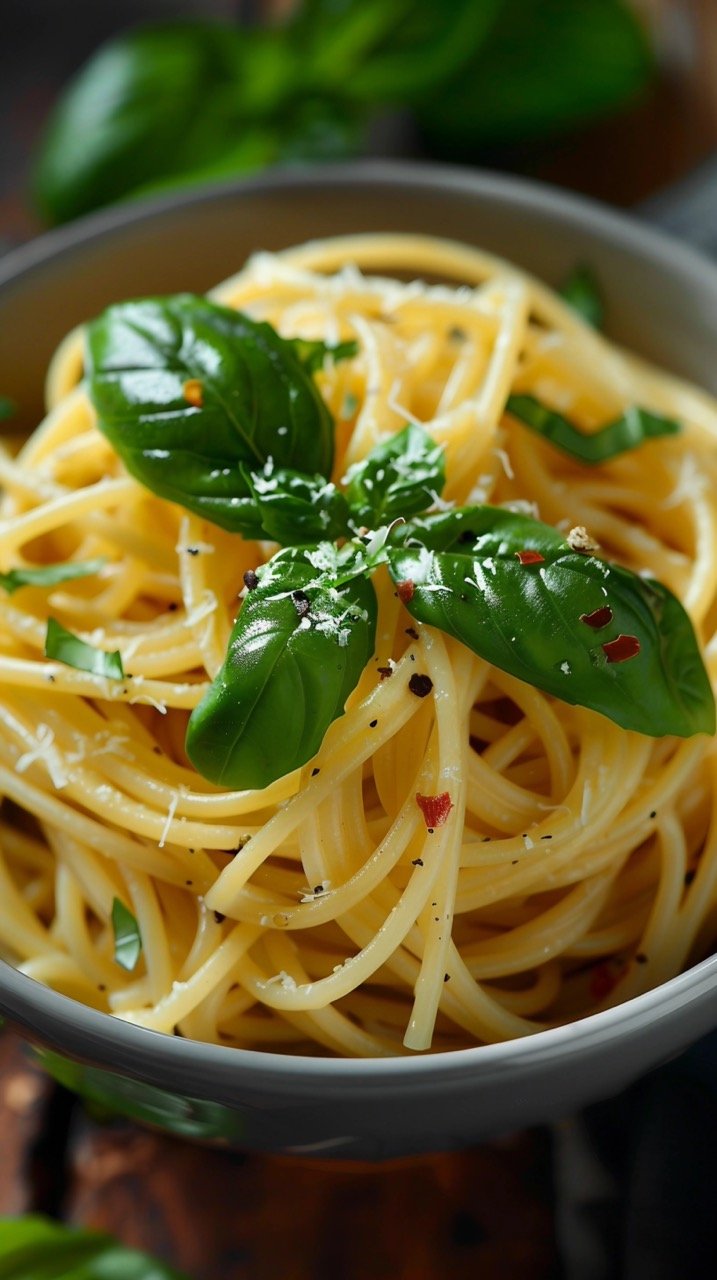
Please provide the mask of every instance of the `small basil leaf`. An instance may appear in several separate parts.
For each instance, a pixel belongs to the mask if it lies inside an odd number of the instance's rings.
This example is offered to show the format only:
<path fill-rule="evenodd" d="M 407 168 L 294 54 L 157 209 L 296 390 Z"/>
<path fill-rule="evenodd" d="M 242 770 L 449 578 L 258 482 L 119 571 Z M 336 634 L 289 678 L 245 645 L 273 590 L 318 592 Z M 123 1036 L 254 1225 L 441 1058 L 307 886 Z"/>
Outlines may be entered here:
<path fill-rule="evenodd" d="M 113 901 L 111 917 L 115 943 L 114 952 L 114 958 L 116 963 L 128 971 L 133 971 L 136 965 L 142 950 L 142 942 L 138 924 L 134 915 L 119 898 L 115 897 Z"/>
<path fill-rule="evenodd" d="M 0 573 L 0 585 L 9 595 L 24 586 L 51 587 L 67 581 L 75 580 L 98 573 L 106 563 L 105 557 L 92 560 L 83 562 L 65 562 L 34 567 L 18 567 L 4 573 Z"/>
<path fill-rule="evenodd" d="M 28 1215 L 21 1218 L 5 1218 L 0 1221 L 0 1280 L 188 1280 L 184 1276 L 164 1263 L 136 1250 L 124 1247 L 110 1237 L 96 1232 L 73 1228 L 37 1215 Z"/>
<path fill-rule="evenodd" d="M 604 320 L 604 304 L 597 278 L 589 266 L 581 264 L 574 269 L 565 281 L 560 291 L 562 297 L 589 325 L 598 330 L 602 328 Z"/>
<path fill-rule="evenodd" d="M 252 499 L 265 536 L 286 546 L 298 545 L 343 537 L 348 532 L 349 508 L 344 494 L 322 476 L 309 476 L 268 464 L 263 472 L 245 472 Z"/>
<path fill-rule="evenodd" d="M 336 363 L 356 356 L 359 350 L 358 343 L 354 340 L 348 340 L 331 345 L 321 340 L 312 340 L 300 338 L 287 339 L 307 373 L 314 374 L 323 369 L 326 359 Z"/>
<path fill-rule="evenodd" d="M 110 679 L 124 680 L 124 672 L 120 651 L 109 652 L 95 648 L 65 628 L 51 616 L 48 620 L 44 652 L 46 657 L 63 663 L 74 668 L 90 672 Z"/>
<path fill-rule="evenodd" d="M 300 362 L 290 342 L 283 341 L 267 323 L 256 323 L 238 312 L 191 294 L 129 302 L 110 308 L 88 327 L 88 386 L 103 431 L 132 474 L 156 494 L 173 501 L 228 530 L 256 537 L 257 517 L 245 476 L 245 468 L 258 469 L 271 457 L 275 465 L 329 476 L 333 458 L 333 420 L 316 386 Z"/>
<path fill-rule="evenodd" d="M 639 447 L 650 439 L 680 433 L 680 423 L 661 415 L 635 406 L 629 407 L 621 417 L 590 434 L 581 431 L 562 415 L 546 406 L 532 395 L 519 394 L 509 396 L 505 409 L 526 426 L 574 459 L 585 465 L 597 465 Z"/>
<path fill-rule="evenodd" d="M 435 503 L 445 484 L 444 451 L 421 426 L 411 424 L 374 448 L 365 459 L 351 467 L 346 478 L 348 482 L 346 493 L 355 527 L 365 526 L 372 528 L 400 517 L 406 517 L 425 510 Z"/>
<path fill-rule="evenodd" d="M 17 411 L 17 406 L 12 399 L 4 395 L 0 395 L 0 421 L 4 421 L 13 417 Z"/>
<path fill-rule="evenodd" d="M 230 638 L 226 660 L 205 697 L 190 717 L 186 742 L 187 755 L 200 774 L 217 784 L 239 789 L 260 789 L 307 762 L 318 751 L 330 722 L 343 714 L 344 707 L 374 649 L 377 606 L 373 585 L 362 578 L 337 587 L 307 559 L 307 547 L 281 551 L 258 571 L 259 585 L 247 594 Z"/>
<path fill-rule="evenodd" d="M 676 597 L 664 585 L 571 549 L 564 537 L 547 525 L 498 508 L 476 507 L 418 520 L 396 531 L 389 553 L 389 570 L 396 584 L 412 584 L 402 596 L 412 617 L 443 630 L 501 669 L 569 703 L 581 705 L 599 712 L 624 727 L 650 736 L 713 733 L 715 726 L 714 698 L 690 619 Z M 639 645 L 637 655 L 621 659 L 622 642 L 609 648 L 620 636 L 629 638 L 628 651 Z M 526 552 L 538 557 L 535 563 L 520 563 Z"/>

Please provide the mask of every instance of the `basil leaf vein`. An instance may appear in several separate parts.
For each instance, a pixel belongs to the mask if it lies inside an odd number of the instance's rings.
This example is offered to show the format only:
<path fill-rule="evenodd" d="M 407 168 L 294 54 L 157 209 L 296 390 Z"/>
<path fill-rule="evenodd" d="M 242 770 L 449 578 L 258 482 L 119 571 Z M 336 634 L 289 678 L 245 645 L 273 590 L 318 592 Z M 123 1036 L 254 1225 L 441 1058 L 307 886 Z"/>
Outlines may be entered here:
<path fill-rule="evenodd" d="M 524 425 L 576 460 L 586 465 L 596 465 L 639 447 L 651 439 L 680 433 L 680 424 L 674 420 L 637 406 L 631 406 L 616 420 L 589 434 L 580 430 L 560 413 L 547 407 L 537 398 L 528 394 L 515 394 L 508 397 L 505 410 L 515 417 Z"/>
<path fill-rule="evenodd" d="M 439 627 L 497 667 L 569 703 L 600 712 L 624 728 L 654 737 L 715 732 L 714 698 L 691 622 L 679 600 L 661 583 L 641 577 L 620 566 L 575 552 L 557 531 L 537 521 L 498 508 L 476 507 L 417 520 L 394 532 L 394 541 L 388 551 L 389 572 L 396 583 L 411 582 L 413 590 L 405 606 L 417 620 Z M 626 660 L 611 660 L 604 646 L 621 636 L 636 640 L 640 652 Z M 607 606 L 610 612 L 609 624 L 597 631 L 583 620 Z M 536 563 L 522 563 L 519 557 L 529 551 L 541 557 Z"/>
<path fill-rule="evenodd" d="M 44 651 L 45 657 L 59 661 L 68 666 L 108 678 L 122 681 L 125 677 L 121 655 L 119 651 L 108 652 L 92 646 L 65 628 L 54 617 L 48 618 Z"/>

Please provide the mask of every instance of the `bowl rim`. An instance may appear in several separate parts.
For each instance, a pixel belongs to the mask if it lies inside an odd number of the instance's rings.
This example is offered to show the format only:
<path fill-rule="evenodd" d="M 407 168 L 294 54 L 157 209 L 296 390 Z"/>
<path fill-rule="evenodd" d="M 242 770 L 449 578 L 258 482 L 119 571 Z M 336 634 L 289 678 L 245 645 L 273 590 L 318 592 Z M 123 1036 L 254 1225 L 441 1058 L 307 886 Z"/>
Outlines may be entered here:
<path fill-rule="evenodd" d="M 717 953 L 650 990 L 613 1007 L 564 1024 L 504 1042 L 409 1056 L 365 1058 L 316 1057 L 240 1048 L 185 1039 L 134 1025 L 51 990 L 0 959 L 0 1002 L 10 1019 L 34 1031 L 39 1039 L 79 1057 L 87 1051 L 111 1070 L 114 1056 L 122 1049 L 121 1072 L 143 1077 L 190 1078 L 197 1097 L 211 1095 L 213 1085 L 231 1080 L 260 1089 L 288 1082 L 308 1090 L 341 1080 L 366 1088 L 443 1086 L 448 1079 L 498 1075 L 505 1066 L 527 1068 L 566 1052 L 583 1053 L 629 1034 L 635 1035 L 717 990 Z M 73 253 L 135 225 L 214 202 L 295 189 L 329 191 L 366 185 L 398 189 L 418 188 L 475 198 L 505 199 L 513 209 L 538 211 L 578 226 L 601 243 L 612 245 L 679 276 L 687 289 L 692 280 L 717 292 L 717 266 L 697 252 L 625 212 L 615 210 L 593 199 L 525 178 L 450 165 L 392 160 L 363 160 L 338 165 L 277 169 L 249 178 L 225 180 L 109 208 L 43 234 L 6 254 L 0 262 L 0 289 L 14 288 L 58 257 Z"/>

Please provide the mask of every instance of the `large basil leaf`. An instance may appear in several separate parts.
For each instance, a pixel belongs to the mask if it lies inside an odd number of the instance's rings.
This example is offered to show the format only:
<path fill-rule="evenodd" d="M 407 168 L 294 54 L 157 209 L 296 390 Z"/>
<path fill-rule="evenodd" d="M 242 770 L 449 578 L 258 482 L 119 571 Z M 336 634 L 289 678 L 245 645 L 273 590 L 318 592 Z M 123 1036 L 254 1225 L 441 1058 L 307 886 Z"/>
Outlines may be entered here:
<path fill-rule="evenodd" d="M 322 476 L 308 476 L 298 472 L 274 467 L 272 462 L 260 473 L 245 473 L 252 499 L 263 530 L 263 536 L 287 546 L 307 544 L 328 539 L 335 540 L 349 533 L 349 508 L 344 494 Z"/>
<path fill-rule="evenodd" d="M 353 465 L 347 476 L 348 484 L 346 493 L 355 526 L 377 527 L 399 517 L 407 517 L 425 510 L 435 503 L 445 485 L 444 451 L 442 446 L 437 445 L 422 427 L 411 424 L 374 448 L 367 458 Z"/>
<path fill-rule="evenodd" d="M 188 1280 L 171 1267 L 136 1250 L 126 1248 L 108 1236 L 81 1229 L 70 1228 L 48 1219 L 33 1214 L 20 1218 L 7 1218 L 0 1220 L 0 1280 Z"/>
<path fill-rule="evenodd" d="M 572 550 L 566 538 L 547 525 L 496 507 L 475 507 L 417 520 L 394 531 L 394 545 L 389 550 L 389 570 L 412 617 L 443 630 L 501 669 L 565 701 L 597 710 L 625 728 L 652 736 L 712 733 L 715 728 L 714 698 L 690 620 L 677 598 L 661 583 L 636 575 L 624 568 Z M 637 645 L 640 652 L 622 660 Z"/>
<path fill-rule="evenodd" d="M 245 467 L 260 470 L 270 457 L 275 465 L 328 476 L 332 466 L 334 425 L 325 403 L 290 342 L 282 340 L 271 327 L 191 294 L 140 300 L 111 307 L 88 327 L 88 370 L 90 394 L 98 414 L 99 425 L 133 475 L 155 493 L 177 503 L 228 530 L 258 537 L 257 514 L 245 476 Z"/>
<path fill-rule="evenodd" d="M 307 762 L 319 749 L 329 724 L 343 713 L 346 701 L 374 650 L 377 605 L 372 583 L 360 577 L 337 587 L 309 561 L 310 548 L 283 550 L 257 572 L 258 585 L 248 592 L 231 635 L 226 660 L 205 697 L 190 717 L 186 742 L 187 753 L 195 768 L 212 782 L 234 788 L 261 788 Z"/>
<path fill-rule="evenodd" d="M 242 86 L 250 64 L 250 42 L 238 26 L 208 22 L 176 22 L 130 30 L 103 46 L 81 69 L 61 99 L 45 134 L 35 173 L 35 197 L 44 216 L 55 223 L 73 218 L 162 178 L 181 175 L 200 161 L 205 166 L 234 147 L 245 115 Z"/>
<path fill-rule="evenodd" d="M 641 91 L 652 74 L 654 62 L 642 24 L 625 0 L 504 0 L 487 38 L 478 48 L 460 74 L 455 76 L 428 102 L 419 119 L 429 144 L 442 155 L 475 156 L 489 148 L 514 144 L 524 147 L 531 139 L 557 134 L 615 109 Z"/>
<path fill-rule="evenodd" d="M 652 439 L 679 433 L 680 425 L 677 421 L 637 406 L 631 406 L 618 418 L 593 432 L 585 433 L 577 428 L 559 412 L 549 408 L 536 398 L 527 394 L 515 394 L 508 397 L 506 411 L 566 454 L 585 465 L 597 465 L 638 447 Z"/>

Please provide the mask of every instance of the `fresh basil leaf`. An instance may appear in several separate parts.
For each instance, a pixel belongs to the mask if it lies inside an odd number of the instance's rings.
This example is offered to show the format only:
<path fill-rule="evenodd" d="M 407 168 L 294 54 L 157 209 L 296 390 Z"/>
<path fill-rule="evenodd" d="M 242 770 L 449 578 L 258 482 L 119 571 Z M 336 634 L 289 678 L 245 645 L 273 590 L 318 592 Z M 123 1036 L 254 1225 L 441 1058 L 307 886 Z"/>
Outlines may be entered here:
<path fill-rule="evenodd" d="M 374 448 L 366 459 L 352 466 L 346 478 L 348 482 L 346 493 L 355 526 L 374 528 L 399 517 L 406 517 L 425 510 L 435 503 L 445 484 L 444 451 L 421 426 L 411 424 Z"/>
<path fill-rule="evenodd" d="M 306 372 L 313 375 L 323 369 L 326 359 L 336 363 L 356 356 L 359 350 L 358 343 L 354 340 L 348 340 L 331 345 L 321 340 L 314 340 L 299 338 L 287 339 Z"/>
<path fill-rule="evenodd" d="M 256 537 L 257 515 L 245 477 L 245 468 L 260 469 L 270 457 L 276 466 L 329 476 L 333 458 L 334 423 L 317 387 L 300 362 L 290 342 L 282 340 L 268 324 L 254 322 L 241 313 L 189 294 L 124 303 L 110 308 L 88 327 L 88 373 L 90 394 L 98 414 L 99 425 L 132 474 L 152 491 L 231 531 Z"/>
<path fill-rule="evenodd" d="M 424 137 L 435 153 L 457 157 L 485 156 L 489 149 L 513 144 L 524 149 L 533 139 L 554 136 L 615 110 L 641 93 L 653 74 L 655 61 L 642 23 L 625 0 L 504 0 L 487 37 L 460 72 L 426 103 L 418 118 Z"/>
<path fill-rule="evenodd" d="M 654 737 L 672 734 L 685 737 L 715 730 L 714 698 L 690 619 L 676 597 L 663 584 L 571 549 L 565 538 L 550 526 L 499 508 L 475 507 L 416 520 L 394 530 L 388 564 L 393 581 L 404 586 L 402 597 L 412 617 L 440 628 L 501 669 L 569 703 L 600 712 L 623 727 Z M 637 643 L 615 643 L 620 636 Z"/>
<path fill-rule="evenodd" d="M 0 421 L 5 421 L 15 416 L 17 409 L 16 403 L 10 398 L 0 394 Z"/>
<path fill-rule="evenodd" d="M 672 419 L 636 406 L 629 407 L 621 417 L 590 434 L 581 431 L 560 413 L 547 407 L 532 395 L 520 394 L 509 396 L 505 409 L 526 426 L 574 459 L 585 465 L 597 465 L 639 447 L 649 440 L 679 433 L 681 425 Z"/>
<path fill-rule="evenodd" d="M 592 327 L 599 330 L 603 327 L 604 317 L 604 304 L 600 288 L 596 276 L 590 267 L 581 263 L 570 274 L 560 289 L 560 293 L 564 300 Z"/>
<path fill-rule="evenodd" d="M 125 679 L 121 655 L 119 651 L 109 652 L 95 648 L 64 628 L 56 619 L 51 616 L 48 620 L 44 652 L 47 658 L 54 659 L 74 668 L 90 672 L 110 679 L 121 680 Z"/>
<path fill-rule="evenodd" d="M 142 950 L 142 941 L 137 921 L 134 915 L 119 898 L 115 897 L 113 901 L 111 917 L 115 941 L 114 956 L 115 962 L 128 971 L 133 971 L 136 965 Z"/>
<path fill-rule="evenodd" d="M 309 476 L 268 464 L 262 472 L 244 472 L 263 532 L 262 536 L 288 546 L 319 542 L 324 539 L 339 539 L 349 532 L 349 508 L 344 494 L 322 476 Z"/>
<path fill-rule="evenodd" d="M 332 586 L 330 556 L 318 569 L 308 557 L 318 548 L 284 549 L 257 571 L 258 585 L 247 594 L 232 633 L 225 662 L 199 706 L 191 713 L 186 740 L 187 755 L 200 774 L 219 785 L 243 789 L 260 789 L 307 762 L 318 751 L 330 722 L 343 715 L 344 707 L 374 649 L 377 606 L 373 584 L 360 577 L 340 586 Z"/>
<path fill-rule="evenodd" d="M 103 1234 L 70 1227 L 37 1215 L 29 1215 L 19 1218 L 0 1219 L 0 1280 L 188 1280 L 171 1267 L 136 1250 L 127 1248 Z"/>
<path fill-rule="evenodd" d="M 129 30 L 101 47 L 80 70 L 62 96 L 45 132 L 34 175 L 35 198 L 42 214 L 52 222 L 62 222 L 116 200 L 149 183 L 171 176 L 178 178 L 198 162 L 208 165 L 234 146 L 247 116 L 243 103 L 243 85 L 251 63 L 252 39 L 238 25 L 179 21 Z"/>
<path fill-rule="evenodd" d="M 71 561 L 34 567 L 26 566 L 18 567 L 0 574 L 0 585 L 9 595 L 24 586 L 51 587 L 67 581 L 75 580 L 98 573 L 105 566 L 106 558 L 98 558 L 93 560 L 82 562 Z"/>

